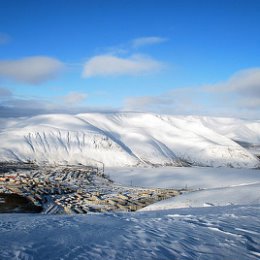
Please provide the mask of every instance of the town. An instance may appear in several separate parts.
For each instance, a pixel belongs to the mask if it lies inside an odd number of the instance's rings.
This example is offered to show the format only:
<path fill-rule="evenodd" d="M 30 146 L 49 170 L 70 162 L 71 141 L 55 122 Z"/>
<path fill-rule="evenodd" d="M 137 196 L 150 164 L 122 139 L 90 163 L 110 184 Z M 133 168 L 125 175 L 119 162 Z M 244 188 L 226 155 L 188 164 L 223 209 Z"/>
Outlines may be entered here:
<path fill-rule="evenodd" d="M 71 166 L 65 165 L 43 165 L 39 166 L 33 163 L 2 163 L 0 166 L 0 213 L 6 207 L 4 198 L 9 194 L 15 194 L 28 199 L 28 201 L 34 205 L 31 212 L 39 212 L 39 207 L 42 214 L 85 214 L 91 212 L 104 212 L 135 211 L 155 202 L 172 197 L 176 196 L 185 191 L 184 190 L 141 188 L 143 187 L 128 187 L 112 182 L 104 173 L 103 169 L 99 169 L 98 167 L 78 165 Z M 6 210 L 3 212 L 8 212 L 13 211 L 7 207 L 10 211 Z"/>

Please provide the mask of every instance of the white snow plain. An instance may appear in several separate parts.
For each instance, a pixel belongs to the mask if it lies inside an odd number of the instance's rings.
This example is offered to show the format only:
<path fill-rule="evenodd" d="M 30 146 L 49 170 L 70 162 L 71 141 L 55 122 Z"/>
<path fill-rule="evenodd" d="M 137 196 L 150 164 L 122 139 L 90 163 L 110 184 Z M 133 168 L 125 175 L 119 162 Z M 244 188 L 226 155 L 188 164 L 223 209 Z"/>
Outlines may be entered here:
<path fill-rule="evenodd" d="M 151 188 L 167 188 L 184 189 L 182 188 L 195 189 L 218 188 L 244 184 L 254 184 L 260 182 L 260 169 L 246 169 L 226 168 L 222 167 L 218 168 L 206 167 L 160 167 L 156 168 L 140 167 L 127 167 L 123 168 L 119 167 L 115 168 L 105 168 L 105 173 L 108 174 L 113 181 L 126 185 L 130 185 Z"/>
<path fill-rule="evenodd" d="M 173 116 L 144 113 L 87 113 L 75 115 L 54 114 L 20 118 L 10 118 L 0 119 L 0 161 L 15 160 L 30 160 L 40 162 L 73 164 L 78 163 L 86 164 L 102 162 L 108 167 L 116 166 L 159 165 L 183 166 L 188 164 L 200 166 L 212 166 L 217 167 L 221 166 L 251 168 L 259 167 L 259 161 L 254 153 L 258 153 L 257 149 L 249 149 L 253 147 L 258 147 L 260 143 L 260 123 L 257 119 L 252 121 L 238 119 L 191 116 Z M 246 142 L 248 149 L 241 145 Z"/>
<path fill-rule="evenodd" d="M 143 211 L 160 210 L 179 208 L 196 207 L 209 207 L 216 206 L 239 205 L 251 205 L 260 204 L 260 183 L 255 184 L 243 185 L 222 188 L 208 189 L 191 192 L 183 194 L 177 197 L 162 201 L 156 203 L 148 206 L 142 209 Z"/>
<path fill-rule="evenodd" d="M 260 170 L 250 169 L 215 168 L 214 168 L 204 167 L 163 167 L 159 168 L 110 168 L 106 169 L 106 172 L 113 181 L 127 185 L 131 185 L 141 187 L 161 188 L 186 189 L 192 190 L 179 196 L 150 205 L 143 209 L 141 211 L 161 210 L 168 209 L 194 207 L 222 206 L 233 205 L 249 205 L 260 204 Z"/>
<path fill-rule="evenodd" d="M 119 214 L 79 215 L 73 216 L 12 214 L 0 215 L 0 252 L 1 260 L 13 260 L 24 259 L 33 260 L 60 259 L 69 260 L 73 259 L 100 260 L 122 259 L 129 260 L 172 260 L 176 259 L 193 260 L 197 259 L 204 260 L 221 260 L 225 259 L 256 260 L 260 258 L 260 251 L 259 247 L 260 241 L 260 205 L 251 206 L 236 206 L 169 210 L 153 212 L 143 212 Z"/>

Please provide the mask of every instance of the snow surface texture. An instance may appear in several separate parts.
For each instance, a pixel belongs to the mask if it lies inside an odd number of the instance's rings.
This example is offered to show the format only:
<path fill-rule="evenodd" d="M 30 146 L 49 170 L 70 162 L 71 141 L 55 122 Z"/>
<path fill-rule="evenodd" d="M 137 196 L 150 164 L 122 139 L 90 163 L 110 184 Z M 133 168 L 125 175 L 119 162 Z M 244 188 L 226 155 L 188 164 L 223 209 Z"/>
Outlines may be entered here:
<path fill-rule="evenodd" d="M 0 252 L 1 260 L 10 259 L 35 259 L 39 260 L 54 259 L 103 259 L 123 259 L 130 260 L 137 259 L 162 260 L 185 259 L 216 260 L 229 259 L 250 260 L 259 259 L 260 255 L 259 245 L 260 241 L 260 210 L 259 206 L 238 206 L 216 207 L 197 209 L 181 209 L 166 211 L 119 214 L 81 215 L 74 216 L 42 215 L 22 215 L 14 214 L 0 215 Z"/>
<path fill-rule="evenodd" d="M 241 146 L 241 142 L 246 142 L 255 145 L 260 145 L 260 122 L 234 119 L 188 116 L 172 116 L 138 113 L 90 113 L 74 115 L 44 115 L 14 119 L 0 119 L 0 160 L 36 160 L 37 162 L 64 163 L 72 164 L 77 163 L 88 164 L 92 162 L 103 162 L 107 166 L 165 165 L 180 166 L 190 164 L 204 166 L 222 166 L 255 168 L 259 166 L 259 160 L 250 150 Z"/>

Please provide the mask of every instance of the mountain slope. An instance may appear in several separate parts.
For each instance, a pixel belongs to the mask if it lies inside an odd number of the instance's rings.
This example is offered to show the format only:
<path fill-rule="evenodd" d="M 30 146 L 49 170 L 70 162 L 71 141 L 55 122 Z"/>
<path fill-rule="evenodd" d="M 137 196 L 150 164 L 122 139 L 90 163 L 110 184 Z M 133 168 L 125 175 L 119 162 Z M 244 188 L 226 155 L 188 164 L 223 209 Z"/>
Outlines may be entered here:
<path fill-rule="evenodd" d="M 88 113 L 75 115 L 45 115 L 14 119 L 1 119 L 0 138 L 0 160 L 35 160 L 39 162 L 78 163 L 102 162 L 107 166 L 117 166 L 154 165 L 172 165 L 179 166 L 189 164 L 207 166 L 255 167 L 259 166 L 259 160 L 251 153 L 232 139 L 254 143 L 260 142 L 260 121 L 246 121 L 234 119 L 187 116 L 172 116 L 138 113 Z"/>

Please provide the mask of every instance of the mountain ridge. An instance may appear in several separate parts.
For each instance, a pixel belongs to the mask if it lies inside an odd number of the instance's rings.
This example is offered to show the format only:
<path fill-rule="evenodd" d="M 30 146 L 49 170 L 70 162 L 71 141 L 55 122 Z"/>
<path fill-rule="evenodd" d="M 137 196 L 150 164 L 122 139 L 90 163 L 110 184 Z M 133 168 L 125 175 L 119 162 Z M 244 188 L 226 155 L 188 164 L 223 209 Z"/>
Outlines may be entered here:
<path fill-rule="evenodd" d="M 230 118 L 222 118 L 199 116 L 175 116 L 144 113 L 87 113 L 74 115 L 62 114 L 51 114 L 20 118 L 0 119 L 1 124 L 0 133 L 0 162 L 9 160 L 22 161 L 30 160 L 39 162 L 60 163 L 77 163 L 88 164 L 95 161 L 104 163 L 106 167 L 123 166 L 136 166 L 140 165 L 159 166 L 171 165 L 176 166 L 185 166 L 192 165 L 196 166 L 231 167 L 239 167 L 254 168 L 259 167 L 259 161 L 253 153 L 234 140 L 260 145 L 260 122 L 256 120 L 246 120 Z"/>

